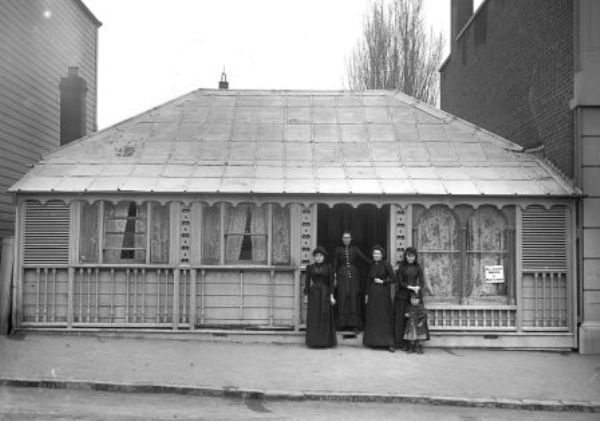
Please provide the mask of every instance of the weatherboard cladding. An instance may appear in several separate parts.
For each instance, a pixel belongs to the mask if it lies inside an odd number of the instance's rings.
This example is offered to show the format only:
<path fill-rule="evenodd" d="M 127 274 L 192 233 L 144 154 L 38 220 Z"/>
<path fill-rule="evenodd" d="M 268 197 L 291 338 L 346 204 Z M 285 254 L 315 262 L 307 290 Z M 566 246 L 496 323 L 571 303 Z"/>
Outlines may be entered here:
<path fill-rule="evenodd" d="M 82 11 L 85 6 L 79 1 L 49 0 L 1 0 L 0 5 L 0 219 L 0 238 L 14 235 L 15 207 L 11 196 L 6 190 L 27 172 L 32 164 L 39 160 L 41 154 L 53 149 L 59 145 L 60 129 L 59 84 L 61 78 L 67 74 L 68 66 L 79 66 L 80 73 L 87 81 L 87 128 L 89 133 L 96 129 L 96 59 L 97 21 L 88 11 Z"/>
<path fill-rule="evenodd" d="M 489 195 L 566 196 L 578 194 L 576 189 L 542 159 L 524 152 L 521 147 L 448 114 L 395 92 L 197 90 L 156 108 L 49 153 L 10 190 L 24 192 L 104 192 L 127 191 L 135 192 L 260 193 L 288 193 L 434 195 Z"/>

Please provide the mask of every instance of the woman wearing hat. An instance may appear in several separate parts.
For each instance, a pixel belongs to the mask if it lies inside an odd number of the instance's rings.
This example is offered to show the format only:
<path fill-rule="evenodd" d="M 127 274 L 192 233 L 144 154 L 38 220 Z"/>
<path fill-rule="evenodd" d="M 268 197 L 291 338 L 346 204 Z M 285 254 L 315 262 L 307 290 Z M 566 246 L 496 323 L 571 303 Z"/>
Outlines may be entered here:
<path fill-rule="evenodd" d="M 327 255 L 325 249 L 321 247 L 317 247 L 313 252 L 315 262 L 307 266 L 306 273 L 306 283 L 304 292 L 307 297 L 306 338 L 305 339 L 306 345 L 310 347 L 331 347 L 336 345 L 336 334 L 333 307 L 335 300 L 333 296 L 334 278 L 334 273 L 330 265 L 325 262 Z"/>
<path fill-rule="evenodd" d="M 375 246 L 372 252 L 373 262 L 370 267 L 368 273 L 368 278 L 367 295 L 365 296 L 366 308 L 366 316 L 363 340 L 364 345 L 370 347 L 386 347 L 391 352 L 395 351 L 394 343 L 393 320 L 391 293 L 390 289 L 392 285 L 396 280 L 394 271 L 390 264 L 384 260 L 384 249 L 380 246 Z"/>

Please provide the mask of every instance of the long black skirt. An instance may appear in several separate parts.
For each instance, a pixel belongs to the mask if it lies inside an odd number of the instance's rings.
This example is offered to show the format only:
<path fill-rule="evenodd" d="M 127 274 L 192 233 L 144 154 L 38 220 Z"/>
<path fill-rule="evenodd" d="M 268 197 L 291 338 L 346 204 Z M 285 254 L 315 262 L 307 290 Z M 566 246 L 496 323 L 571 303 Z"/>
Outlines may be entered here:
<path fill-rule="evenodd" d="M 329 288 L 321 282 L 317 282 L 310 287 L 308 294 L 306 333 L 305 342 L 308 347 L 331 347 L 336 345 L 336 335 L 333 306 L 331 305 Z"/>
<path fill-rule="evenodd" d="M 337 292 L 336 296 L 338 315 L 338 320 L 337 324 L 339 328 L 361 328 L 363 324 L 361 314 L 363 295 L 360 289 L 360 274 L 358 268 L 353 265 L 348 266 L 344 265 L 337 271 Z"/>
<path fill-rule="evenodd" d="M 394 302 L 394 341 L 396 346 L 402 346 L 404 343 L 404 335 L 406 330 L 407 320 L 405 316 L 407 310 L 410 303 L 408 297 L 404 296 L 396 296 Z"/>
<path fill-rule="evenodd" d="M 370 347 L 388 347 L 394 345 L 393 319 L 392 310 L 392 302 L 389 289 L 383 284 L 378 284 L 372 283 L 368 289 L 368 300 L 366 308 L 366 316 L 363 339 L 363 345 Z"/>

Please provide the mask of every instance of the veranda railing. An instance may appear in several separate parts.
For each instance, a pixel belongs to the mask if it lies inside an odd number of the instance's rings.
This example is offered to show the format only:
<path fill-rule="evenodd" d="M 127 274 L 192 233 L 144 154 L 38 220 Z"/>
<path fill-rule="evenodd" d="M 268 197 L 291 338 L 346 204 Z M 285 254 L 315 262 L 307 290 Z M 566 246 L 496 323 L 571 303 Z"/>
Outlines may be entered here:
<path fill-rule="evenodd" d="M 206 326 L 258 326 L 268 328 L 300 328 L 305 310 L 302 300 L 301 270 L 295 267 L 255 266 L 203 266 L 187 267 L 131 265 L 24 265 L 19 287 L 18 321 L 20 327 L 46 327 L 69 328 L 91 327 L 102 328 L 134 328 L 189 329 Z M 568 331 L 570 324 L 567 301 L 568 294 L 565 271 L 523 271 L 521 293 L 521 309 L 514 305 L 484 305 L 476 306 L 432 304 L 429 308 L 430 329 L 444 331 L 521 331 L 544 330 Z"/>

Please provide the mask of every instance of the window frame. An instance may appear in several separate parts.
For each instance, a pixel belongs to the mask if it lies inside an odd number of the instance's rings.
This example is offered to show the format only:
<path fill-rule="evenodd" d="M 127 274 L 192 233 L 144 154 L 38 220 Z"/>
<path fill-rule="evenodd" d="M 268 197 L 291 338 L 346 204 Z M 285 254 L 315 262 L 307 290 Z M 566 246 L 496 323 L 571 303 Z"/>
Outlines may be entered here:
<path fill-rule="evenodd" d="M 272 204 L 265 204 L 257 205 L 250 203 L 240 203 L 235 205 L 221 201 L 222 205 L 220 210 L 224 228 L 220 235 L 220 241 L 222 241 L 224 245 L 225 255 L 221 256 L 220 261 L 227 265 L 247 265 L 251 266 L 264 265 L 272 265 L 272 255 L 271 257 L 272 247 L 270 245 L 272 242 Z M 240 206 L 248 206 L 250 210 L 252 207 L 259 208 L 265 206 L 265 233 L 242 232 L 225 230 L 225 217 L 227 213 L 227 205 L 229 205 L 231 213 L 236 208 Z M 242 237 L 242 244 L 245 239 L 244 237 L 250 237 L 251 241 L 254 237 L 265 238 L 266 248 L 266 262 L 263 261 L 254 263 L 254 260 L 247 260 L 238 259 L 234 262 L 228 261 L 226 249 L 228 237 Z"/>
<path fill-rule="evenodd" d="M 454 250 L 425 250 L 419 242 L 419 227 L 421 219 L 434 206 L 426 207 L 422 205 L 412 207 L 412 240 L 419 253 L 423 258 L 421 264 L 425 266 L 427 255 L 431 253 L 445 253 L 449 255 L 456 255 L 458 266 L 458 272 L 455 284 L 460 292 L 459 295 L 433 297 L 431 301 L 435 306 L 454 305 L 472 305 L 476 306 L 513 305 L 516 299 L 517 283 L 516 269 L 517 265 L 516 238 L 515 220 L 516 216 L 515 205 L 499 207 L 493 204 L 488 204 L 475 207 L 471 205 L 461 205 L 454 207 L 439 203 L 435 206 L 443 206 L 449 211 L 456 222 L 456 230 L 458 249 Z M 467 294 L 467 290 L 475 285 L 475 280 L 471 276 L 471 256 L 477 254 L 480 250 L 473 250 L 469 240 L 471 235 L 469 223 L 471 217 L 482 208 L 492 208 L 505 221 L 502 231 L 504 250 L 498 251 L 487 251 L 487 253 L 501 256 L 505 273 L 505 294 L 489 296 L 505 299 L 505 303 L 486 303 L 484 298 Z"/>
<path fill-rule="evenodd" d="M 102 250 L 102 260 L 104 261 L 104 253 L 109 250 L 113 250 L 120 254 L 118 262 L 108 262 L 111 263 L 125 263 L 142 264 L 142 262 L 136 262 L 136 251 L 144 251 L 144 264 L 149 264 L 150 256 L 150 247 L 149 222 L 151 210 L 150 202 L 144 202 L 140 205 L 134 201 L 121 201 L 114 205 L 115 211 L 121 203 L 128 203 L 127 215 L 121 216 L 112 216 L 108 217 L 103 213 L 104 217 L 103 236 L 105 243 L 101 244 Z M 122 237 L 120 241 L 122 246 L 127 241 L 131 240 L 133 247 L 107 247 L 106 243 L 109 236 Z M 123 231 L 108 231 L 108 227 L 111 221 L 124 221 Z M 144 247 L 136 247 L 136 236 L 143 236 L 143 243 Z M 137 221 L 142 221 L 144 230 L 139 232 L 137 229 Z M 136 210 L 135 215 L 132 216 L 128 215 L 133 204 Z M 133 232 L 128 232 L 127 229 L 132 222 L 134 228 Z M 124 252 L 131 252 L 132 257 L 123 257 Z M 142 211 L 145 206 L 145 215 Z M 106 208 L 103 205 L 103 212 Z"/>
<path fill-rule="evenodd" d="M 476 255 L 480 260 L 480 264 L 479 271 L 481 271 L 481 262 L 485 255 L 493 255 L 498 257 L 504 270 L 503 294 L 489 295 L 481 295 L 473 296 L 472 293 L 466 298 L 472 297 L 477 300 L 485 300 L 485 297 L 505 297 L 508 303 L 514 302 L 515 281 L 514 270 L 516 263 L 514 228 L 510 221 L 515 217 L 508 212 L 514 212 L 514 206 L 508 208 L 511 210 L 501 209 L 491 204 L 488 205 L 482 205 L 473 210 L 468 216 L 466 222 L 466 228 L 467 240 L 465 245 L 466 269 L 469 278 L 466 279 L 467 287 L 473 290 L 476 286 L 476 280 L 469 277 L 473 272 L 475 259 Z M 500 234 L 502 249 L 496 248 L 492 250 L 476 249 L 470 241 L 473 235 L 471 228 L 472 219 L 477 215 L 482 215 L 485 211 L 490 211 L 494 213 L 496 217 L 500 218 L 502 223 Z"/>
<path fill-rule="evenodd" d="M 77 266 L 135 266 L 144 265 L 153 266 L 170 265 L 172 262 L 173 236 L 173 219 L 172 202 L 164 204 L 154 200 L 145 200 L 140 203 L 134 200 L 118 200 L 114 206 L 116 206 L 121 203 L 134 203 L 140 207 L 145 207 L 144 236 L 144 262 L 136 262 L 134 258 L 122 258 L 114 262 L 108 262 L 105 257 L 107 232 L 107 228 L 106 224 L 107 220 L 105 213 L 106 209 L 106 202 L 114 203 L 113 201 L 107 200 L 99 200 L 87 203 L 97 206 L 97 236 L 98 240 L 97 259 L 95 262 L 81 260 L 81 245 L 83 228 L 81 224 L 83 213 L 84 204 L 80 200 L 78 208 L 78 231 L 77 252 L 75 262 Z M 170 220 L 163 222 L 168 224 L 169 228 L 168 248 L 165 261 L 159 262 L 152 262 L 152 212 L 153 204 L 165 207 Z M 119 217 L 118 219 L 128 219 L 128 217 Z M 141 218 L 137 216 L 134 218 Z"/>
<path fill-rule="evenodd" d="M 440 302 L 445 299 L 447 300 L 457 298 L 460 302 L 461 298 L 463 284 L 461 278 L 462 262 L 461 262 L 463 251 L 461 222 L 453 208 L 443 204 L 437 204 L 427 208 L 423 206 L 419 211 L 418 215 L 413 215 L 413 243 L 417 249 L 419 256 L 419 260 L 424 272 L 426 272 L 426 266 L 427 256 L 436 255 L 442 259 L 445 255 L 454 264 L 452 268 L 448 268 L 449 271 L 453 269 L 456 264 L 456 279 L 452 279 L 452 286 L 461 290 L 461 295 L 440 296 L 436 296 Z M 426 215 L 436 208 L 440 208 L 447 212 L 454 222 L 454 232 L 459 237 L 450 239 L 451 244 L 456 244 L 457 248 L 424 249 L 420 241 L 420 228 L 421 222 Z M 432 280 L 425 274 L 425 278 L 433 288 Z M 413 212 L 417 209 L 413 205 Z"/>
<path fill-rule="evenodd" d="M 206 203 L 201 203 L 199 215 L 200 221 L 197 225 L 201 230 L 199 241 L 201 250 L 197 257 L 200 266 L 222 267 L 258 268 L 263 267 L 287 267 L 291 265 L 292 258 L 291 229 L 289 233 L 288 252 L 289 257 L 287 263 L 273 263 L 273 206 L 279 206 L 286 210 L 286 216 L 288 220 L 290 229 L 292 213 L 290 207 L 276 203 L 266 203 L 258 204 L 250 202 L 231 203 L 222 201 L 210 204 Z M 266 210 L 266 234 L 251 234 L 231 232 L 226 232 L 226 208 L 228 204 L 233 208 L 242 205 L 246 205 L 258 207 L 265 206 Z M 226 258 L 226 237 L 229 235 L 241 235 L 244 234 L 252 236 L 266 237 L 267 257 L 266 263 L 261 262 L 255 263 L 251 261 L 239 261 L 235 263 L 228 262 Z M 218 248 L 219 254 L 218 263 L 206 263 L 205 256 L 205 250 L 206 244 L 204 243 L 205 215 L 206 208 L 213 206 L 217 207 L 219 216 L 218 233 L 219 244 L 214 247 Z"/>

